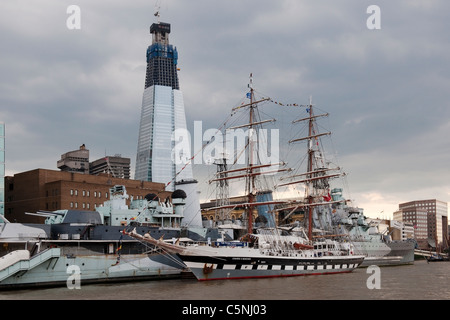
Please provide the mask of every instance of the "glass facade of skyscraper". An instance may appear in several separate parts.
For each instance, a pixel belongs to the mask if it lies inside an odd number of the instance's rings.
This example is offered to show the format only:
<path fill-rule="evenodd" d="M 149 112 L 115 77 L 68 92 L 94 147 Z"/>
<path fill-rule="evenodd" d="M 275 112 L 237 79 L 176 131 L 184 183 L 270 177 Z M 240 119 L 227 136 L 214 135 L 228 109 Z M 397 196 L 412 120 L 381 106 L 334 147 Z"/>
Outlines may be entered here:
<path fill-rule="evenodd" d="M 176 155 L 183 158 L 175 161 L 175 138 L 174 134 L 179 130 L 186 130 L 186 121 L 183 95 L 179 88 L 177 70 L 178 54 L 176 48 L 169 43 L 170 24 L 164 23 L 156 23 L 149 28 L 152 35 L 152 43 L 148 48 L 146 54 L 147 66 L 141 113 L 134 180 L 138 180 L 165 183 L 167 192 L 177 189 L 182 189 L 187 195 L 184 221 L 193 225 L 201 225 L 200 207 L 196 187 L 197 181 L 193 180 L 192 167 L 186 160 L 190 158 L 191 151 L 184 149 L 182 155 Z"/>
<path fill-rule="evenodd" d="M 174 161 L 172 153 L 175 145 L 173 134 L 176 129 L 186 129 L 186 123 L 183 96 L 179 88 L 177 72 L 177 64 L 178 54 L 175 48 L 169 44 L 168 35 L 170 31 L 170 24 L 164 23 L 151 25 L 150 31 L 154 42 L 148 47 L 146 56 L 147 60 L 147 68 L 145 86 L 142 103 L 141 115 L 135 173 L 135 180 L 159 182 L 166 183 L 168 191 L 174 191 L 175 180 L 193 179 L 191 165 L 181 168 L 182 163 L 178 164 Z"/>
<path fill-rule="evenodd" d="M 4 215 L 5 192 L 4 188 L 5 182 L 4 184 L 5 176 L 5 124 L 0 122 L 0 215 Z"/>

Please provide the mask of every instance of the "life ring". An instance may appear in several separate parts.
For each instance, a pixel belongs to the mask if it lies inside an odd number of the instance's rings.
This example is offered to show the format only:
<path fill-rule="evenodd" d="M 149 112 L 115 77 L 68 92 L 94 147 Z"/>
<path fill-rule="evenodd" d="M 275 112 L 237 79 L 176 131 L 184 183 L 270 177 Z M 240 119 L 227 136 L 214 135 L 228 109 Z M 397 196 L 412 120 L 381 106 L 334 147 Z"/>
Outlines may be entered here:
<path fill-rule="evenodd" d="M 213 264 L 210 265 L 212 266 L 207 266 L 207 265 L 205 262 L 203 269 L 203 273 L 206 274 L 212 273 L 213 269 Z"/>

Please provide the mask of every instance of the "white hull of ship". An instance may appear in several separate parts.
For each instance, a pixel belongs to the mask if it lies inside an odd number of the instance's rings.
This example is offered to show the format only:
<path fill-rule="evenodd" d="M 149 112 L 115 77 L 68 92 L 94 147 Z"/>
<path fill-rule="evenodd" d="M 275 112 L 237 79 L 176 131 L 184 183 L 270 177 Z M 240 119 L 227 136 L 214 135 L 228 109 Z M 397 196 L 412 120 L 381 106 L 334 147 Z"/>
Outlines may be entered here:
<path fill-rule="evenodd" d="M 210 254 L 199 255 L 189 251 L 178 255 L 195 276 L 199 280 L 213 280 L 236 279 L 298 276 L 328 274 L 343 273 L 351 272 L 363 262 L 364 256 L 337 256 L 305 257 L 300 254 L 292 254 L 288 256 L 263 254 L 260 250 L 248 248 L 221 248 L 220 251 L 212 248 Z"/>

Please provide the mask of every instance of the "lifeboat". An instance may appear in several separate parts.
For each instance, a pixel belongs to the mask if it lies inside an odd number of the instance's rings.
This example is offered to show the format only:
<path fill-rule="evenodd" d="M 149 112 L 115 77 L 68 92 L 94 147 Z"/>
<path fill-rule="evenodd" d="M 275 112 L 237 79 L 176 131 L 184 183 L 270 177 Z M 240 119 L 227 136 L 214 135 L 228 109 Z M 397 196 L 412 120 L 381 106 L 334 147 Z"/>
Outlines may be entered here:
<path fill-rule="evenodd" d="M 313 249 L 313 246 L 299 243 L 295 242 L 293 245 L 295 249 L 300 250 L 306 250 Z"/>

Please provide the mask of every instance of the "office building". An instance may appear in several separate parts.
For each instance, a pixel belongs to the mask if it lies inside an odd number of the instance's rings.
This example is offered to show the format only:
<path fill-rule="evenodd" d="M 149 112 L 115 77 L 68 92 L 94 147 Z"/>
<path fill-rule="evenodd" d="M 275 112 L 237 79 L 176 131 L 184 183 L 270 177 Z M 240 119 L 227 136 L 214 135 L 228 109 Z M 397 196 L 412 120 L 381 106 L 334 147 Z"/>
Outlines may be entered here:
<path fill-rule="evenodd" d="M 130 158 L 124 158 L 117 154 L 114 156 L 107 156 L 94 161 L 90 162 L 89 167 L 89 173 L 92 175 L 97 175 L 103 173 L 110 174 L 112 177 L 124 179 L 130 179 Z"/>
<path fill-rule="evenodd" d="M 74 172 L 86 174 L 89 174 L 89 151 L 83 143 L 78 150 L 70 151 L 62 155 L 61 154 L 61 159 L 57 161 L 57 166 L 61 171 L 70 172 Z"/>
<path fill-rule="evenodd" d="M 426 223 L 426 236 L 428 245 L 434 248 L 436 247 L 436 242 L 438 246 L 447 245 L 445 240 L 447 236 L 448 222 L 448 210 L 447 203 L 445 202 L 434 199 L 430 199 L 428 200 L 417 200 L 399 204 L 399 209 L 402 213 L 402 221 L 411 222 L 415 225 L 416 229 L 422 236 L 424 231 L 423 227 Z"/>
<path fill-rule="evenodd" d="M 150 181 L 164 183 L 168 192 L 177 189 L 182 189 L 187 194 L 184 223 L 201 226 L 201 219 L 200 206 L 197 191 L 197 181 L 193 179 L 192 166 L 189 162 L 190 156 L 190 150 L 184 154 L 178 155 L 176 162 L 173 152 L 175 145 L 173 134 L 178 130 L 186 130 L 186 121 L 183 94 L 179 87 L 177 70 L 178 56 L 177 50 L 169 41 L 171 26 L 167 23 L 158 22 L 151 25 L 152 43 L 148 48 L 146 54 L 147 67 L 142 104 L 134 180 Z"/>
<path fill-rule="evenodd" d="M 402 222 L 407 223 L 412 223 L 414 230 L 414 237 L 421 247 L 426 247 L 428 244 L 428 211 L 421 207 L 417 207 L 413 204 L 408 205 L 402 207 L 404 208 L 400 209 L 393 213 L 393 220 Z"/>

